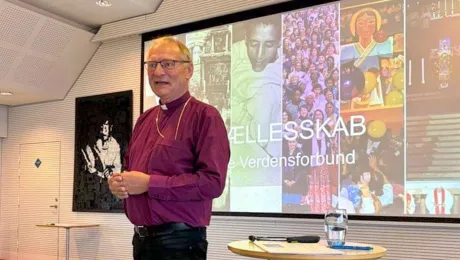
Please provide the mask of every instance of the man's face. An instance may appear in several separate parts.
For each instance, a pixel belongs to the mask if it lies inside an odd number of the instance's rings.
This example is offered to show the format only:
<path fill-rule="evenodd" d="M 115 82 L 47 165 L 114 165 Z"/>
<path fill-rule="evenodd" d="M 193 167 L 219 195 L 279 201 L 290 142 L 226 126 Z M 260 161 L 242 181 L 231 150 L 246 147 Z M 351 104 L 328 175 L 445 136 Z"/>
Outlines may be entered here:
<path fill-rule="evenodd" d="M 246 37 L 246 41 L 248 57 L 252 65 L 253 71 L 260 72 L 264 70 L 268 64 L 274 62 L 277 57 L 277 51 L 280 46 L 280 40 L 278 36 L 280 32 L 276 32 L 275 26 L 271 25 L 258 24 L 247 31 Z"/>
<path fill-rule="evenodd" d="M 193 65 L 190 63 L 176 63 L 174 67 L 170 69 L 166 69 L 161 66 L 161 64 L 157 64 L 156 69 L 147 71 L 150 85 L 152 90 L 160 99 L 169 100 L 172 98 L 177 98 L 187 90 L 188 86 L 188 80 L 193 76 Z M 174 43 L 161 43 L 151 49 L 151 54 L 147 61 L 154 61 L 158 62 L 168 60 L 178 60 L 182 61 L 185 60 L 178 46 Z"/>

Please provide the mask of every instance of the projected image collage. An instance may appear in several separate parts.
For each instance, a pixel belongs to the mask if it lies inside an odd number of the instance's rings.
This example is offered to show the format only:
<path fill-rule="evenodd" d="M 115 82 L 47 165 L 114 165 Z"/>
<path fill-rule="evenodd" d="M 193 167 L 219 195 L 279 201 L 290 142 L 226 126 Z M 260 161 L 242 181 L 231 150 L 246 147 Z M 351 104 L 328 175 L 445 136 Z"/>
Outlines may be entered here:
<path fill-rule="evenodd" d="M 425 0 L 416 1 L 390 0 L 386 1 L 348 0 L 253 19 L 174 36 L 186 43 L 192 54 L 194 74 L 190 82 L 190 93 L 199 100 L 214 106 L 220 111 L 226 125 L 231 145 L 231 156 L 226 187 L 222 196 L 213 201 L 213 211 L 218 212 L 276 213 L 297 214 L 323 214 L 332 208 L 346 208 L 349 214 L 381 216 L 439 216 L 460 215 L 460 106 L 454 105 L 459 95 L 460 73 L 455 74 L 455 69 L 460 66 L 460 35 L 455 31 L 460 22 L 460 2 Z M 151 91 L 145 75 L 143 105 L 144 111 L 159 103 Z M 148 40 L 145 44 L 145 54 L 150 45 Z"/>

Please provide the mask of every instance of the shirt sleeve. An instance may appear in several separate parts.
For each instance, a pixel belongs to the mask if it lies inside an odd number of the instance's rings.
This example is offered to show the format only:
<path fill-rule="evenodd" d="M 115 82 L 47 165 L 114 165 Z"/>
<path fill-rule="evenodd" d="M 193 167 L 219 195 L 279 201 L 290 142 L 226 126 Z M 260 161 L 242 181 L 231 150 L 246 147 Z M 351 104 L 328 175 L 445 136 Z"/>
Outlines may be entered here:
<path fill-rule="evenodd" d="M 131 132 L 130 142 L 129 140 L 128 146 L 124 153 L 120 159 L 121 161 L 122 159 L 121 173 L 125 170 L 129 170 L 131 169 L 130 164 L 130 157 L 129 152 L 130 154 L 131 144 L 133 143 L 139 132 L 138 129 L 147 116 L 149 114 L 153 111 L 153 107 L 147 111 L 141 114 L 137 120 L 134 128 Z"/>
<path fill-rule="evenodd" d="M 193 173 L 187 173 L 171 176 L 167 176 L 154 174 L 150 175 L 148 195 L 153 198 L 162 200 L 179 201 L 194 201 L 211 200 L 220 196 L 224 190 L 230 156 L 230 147 L 227 132 L 223 120 L 216 110 L 215 114 L 211 115 L 205 115 L 197 133 L 197 143 L 196 148 L 197 158 L 195 167 L 197 170 Z"/>

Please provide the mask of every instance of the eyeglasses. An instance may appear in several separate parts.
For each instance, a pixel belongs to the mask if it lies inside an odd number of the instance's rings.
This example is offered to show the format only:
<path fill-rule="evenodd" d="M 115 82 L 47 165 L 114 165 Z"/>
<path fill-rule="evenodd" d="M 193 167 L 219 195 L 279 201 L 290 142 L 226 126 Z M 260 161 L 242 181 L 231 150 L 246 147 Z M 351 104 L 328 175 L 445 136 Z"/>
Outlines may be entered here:
<path fill-rule="evenodd" d="M 146 69 L 151 71 L 155 70 L 158 64 L 160 64 L 164 70 L 172 70 L 176 68 L 176 64 L 187 63 L 191 62 L 187 60 L 163 60 L 163 61 L 156 62 L 158 61 L 145 61 L 144 64 L 146 68 Z"/>

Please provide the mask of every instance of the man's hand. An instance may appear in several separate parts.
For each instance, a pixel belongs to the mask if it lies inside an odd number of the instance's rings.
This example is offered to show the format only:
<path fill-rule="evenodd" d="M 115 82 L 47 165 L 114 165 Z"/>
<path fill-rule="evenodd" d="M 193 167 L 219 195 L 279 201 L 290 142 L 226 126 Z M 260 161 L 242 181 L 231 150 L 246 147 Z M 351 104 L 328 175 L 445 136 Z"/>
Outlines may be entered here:
<path fill-rule="evenodd" d="M 123 183 L 123 179 L 120 173 L 115 173 L 110 177 L 108 179 L 109 189 L 111 190 L 112 194 L 121 199 L 125 199 L 129 197 L 128 193 Z"/>
<path fill-rule="evenodd" d="M 132 195 L 140 194 L 144 193 L 148 191 L 149 187 L 150 176 L 147 174 L 137 171 L 125 171 L 121 174 L 123 185 L 127 192 Z"/>

